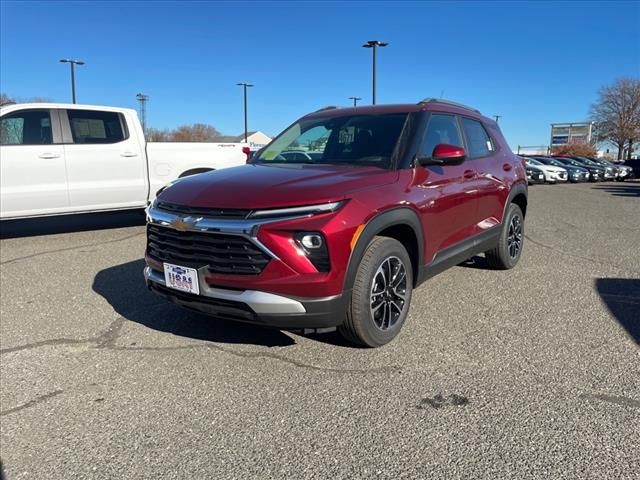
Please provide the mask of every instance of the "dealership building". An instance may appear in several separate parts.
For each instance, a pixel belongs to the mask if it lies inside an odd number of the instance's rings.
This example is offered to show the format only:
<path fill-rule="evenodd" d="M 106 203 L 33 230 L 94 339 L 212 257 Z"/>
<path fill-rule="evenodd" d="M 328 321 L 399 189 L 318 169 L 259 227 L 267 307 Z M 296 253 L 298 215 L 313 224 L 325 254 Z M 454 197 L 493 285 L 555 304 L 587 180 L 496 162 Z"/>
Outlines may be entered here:
<path fill-rule="evenodd" d="M 594 122 L 579 122 L 577 123 L 557 123 L 551 124 L 550 148 L 572 144 L 582 144 L 589 145 L 594 143 Z"/>

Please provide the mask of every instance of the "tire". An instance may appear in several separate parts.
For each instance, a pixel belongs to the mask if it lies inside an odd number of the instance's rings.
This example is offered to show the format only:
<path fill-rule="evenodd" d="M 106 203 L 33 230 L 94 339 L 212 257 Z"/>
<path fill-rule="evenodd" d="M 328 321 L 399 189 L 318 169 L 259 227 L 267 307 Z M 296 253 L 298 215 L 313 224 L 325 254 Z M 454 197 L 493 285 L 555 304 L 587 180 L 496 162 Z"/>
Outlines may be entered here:
<path fill-rule="evenodd" d="M 498 243 L 494 249 L 485 252 L 487 262 L 491 268 L 504 270 L 513 268 L 517 264 L 522 252 L 524 240 L 524 216 L 521 209 L 517 204 L 511 203 L 507 210 L 499 238 Z"/>
<path fill-rule="evenodd" d="M 348 307 L 345 321 L 337 330 L 349 342 L 368 347 L 379 347 L 393 340 L 401 329 L 407 317 L 410 306 L 413 286 L 413 275 L 411 259 L 403 245 L 397 240 L 386 237 L 375 237 L 368 246 L 359 264 L 353 286 L 351 300 Z M 383 288 L 384 282 L 390 278 L 396 287 Z M 400 275 L 404 270 L 404 278 Z"/>

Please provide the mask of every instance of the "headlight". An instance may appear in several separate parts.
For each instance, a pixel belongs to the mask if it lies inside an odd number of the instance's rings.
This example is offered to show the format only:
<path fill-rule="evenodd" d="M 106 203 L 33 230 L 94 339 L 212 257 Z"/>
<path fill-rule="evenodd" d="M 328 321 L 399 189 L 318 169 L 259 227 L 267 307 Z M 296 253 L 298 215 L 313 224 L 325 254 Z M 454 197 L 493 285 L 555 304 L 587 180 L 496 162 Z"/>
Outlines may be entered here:
<path fill-rule="evenodd" d="M 324 213 L 333 212 L 339 209 L 344 203 L 344 201 L 337 201 L 339 202 L 334 202 L 322 204 L 297 207 L 261 210 L 254 211 L 248 218 L 258 218 L 281 217 L 314 215 Z"/>

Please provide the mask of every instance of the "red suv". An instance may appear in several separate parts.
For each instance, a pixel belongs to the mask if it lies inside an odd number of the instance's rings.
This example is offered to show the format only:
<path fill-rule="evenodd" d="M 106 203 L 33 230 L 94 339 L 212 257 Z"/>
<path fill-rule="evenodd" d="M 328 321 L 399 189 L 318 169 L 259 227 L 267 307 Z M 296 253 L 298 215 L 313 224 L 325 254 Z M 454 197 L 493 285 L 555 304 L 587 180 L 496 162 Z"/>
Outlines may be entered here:
<path fill-rule="evenodd" d="M 322 331 L 336 327 L 348 340 L 374 348 L 393 340 L 407 318 L 413 289 L 430 277 L 483 251 L 491 267 L 507 269 L 517 265 L 524 242 L 523 224 L 527 206 L 527 180 L 524 163 L 511 152 L 496 122 L 467 106 L 439 99 L 427 99 L 415 104 L 323 109 L 300 118 L 244 165 L 184 178 L 162 190 L 148 211 L 148 237 L 145 276 L 149 288 L 186 307 L 222 318 L 289 329 Z"/>

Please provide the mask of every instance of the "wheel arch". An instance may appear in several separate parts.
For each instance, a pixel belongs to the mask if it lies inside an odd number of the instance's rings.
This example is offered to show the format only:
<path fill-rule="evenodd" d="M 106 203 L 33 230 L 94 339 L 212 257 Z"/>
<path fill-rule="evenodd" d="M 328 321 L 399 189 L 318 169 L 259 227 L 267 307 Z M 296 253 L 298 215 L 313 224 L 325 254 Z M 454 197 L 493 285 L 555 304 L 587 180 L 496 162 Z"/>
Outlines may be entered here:
<path fill-rule="evenodd" d="M 527 186 L 521 183 L 516 183 L 512 188 L 510 192 L 506 203 L 504 207 L 502 220 L 504 220 L 508 206 L 512 203 L 514 203 L 518 205 L 522 211 L 524 217 L 526 218 L 526 214 L 528 202 L 528 190 Z"/>
<path fill-rule="evenodd" d="M 422 229 L 422 225 L 416 212 L 410 208 L 400 207 L 380 213 L 367 222 L 359 236 L 352 250 L 346 272 L 343 290 L 351 290 L 354 283 L 358 267 L 368 245 L 375 236 L 383 236 L 396 239 L 405 246 L 412 262 L 413 282 L 415 287 L 418 280 L 420 269 L 424 262 L 424 237 Z"/>

